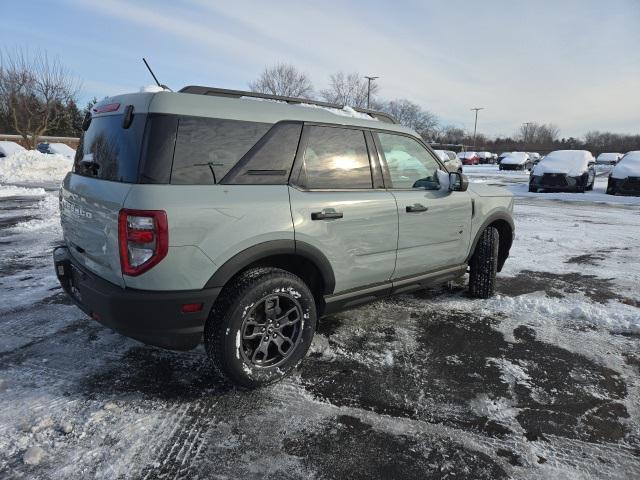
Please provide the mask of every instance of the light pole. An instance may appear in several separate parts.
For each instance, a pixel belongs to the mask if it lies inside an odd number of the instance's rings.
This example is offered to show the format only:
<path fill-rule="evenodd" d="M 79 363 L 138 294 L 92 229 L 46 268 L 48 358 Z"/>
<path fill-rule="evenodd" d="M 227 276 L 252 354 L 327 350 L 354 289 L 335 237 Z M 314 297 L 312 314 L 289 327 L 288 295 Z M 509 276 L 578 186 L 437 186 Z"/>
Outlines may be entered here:
<path fill-rule="evenodd" d="M 476 137 L 477 125 L 478 111 L 484 109 L 484 107 L 475 107 L 470 109 L 470 110 L 475 111 L 474 133 L 473 138 L 473 147 L 475 151 L 476 145 Z"/>
<path fill-rule="evenodd" d="M 376 76 L 365 76 L 364 79 L 365 77 L 368 81 L 367 98 L 367 109 L 371 108 L 370 107 L 370 100 L 371 82 L 374 80 L 378 79 L 380 77 Z"/>

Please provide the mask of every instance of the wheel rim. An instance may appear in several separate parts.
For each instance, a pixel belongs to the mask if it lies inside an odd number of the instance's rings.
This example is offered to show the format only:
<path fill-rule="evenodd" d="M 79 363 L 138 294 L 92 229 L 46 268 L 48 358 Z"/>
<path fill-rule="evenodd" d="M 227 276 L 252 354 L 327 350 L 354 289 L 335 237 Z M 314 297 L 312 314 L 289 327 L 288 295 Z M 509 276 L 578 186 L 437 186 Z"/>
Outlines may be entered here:
<path fill-rule="evenodd" d="M 301 338 L 303 314 L 300 304 L 294 297 L 284 293 L 278 293 L 265 296 L 253 305 L 245 317 L 241 327 L 241 353 L 245 361 L 256 367 L 274 367 L 283 363 L 295 350 Z"/>

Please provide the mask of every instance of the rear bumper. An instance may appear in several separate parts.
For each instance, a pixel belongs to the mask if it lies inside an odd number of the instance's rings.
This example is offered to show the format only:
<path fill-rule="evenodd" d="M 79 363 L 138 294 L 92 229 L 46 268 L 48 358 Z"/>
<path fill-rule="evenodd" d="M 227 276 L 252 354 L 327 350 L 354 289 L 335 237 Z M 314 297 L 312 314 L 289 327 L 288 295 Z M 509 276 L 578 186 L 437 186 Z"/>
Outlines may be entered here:
<path fill-rule="evenodd" d="M 124 335 L 138 340 L 144 343 L 174 350 L 188 350 L 198 345 L 201 341 L 205 323 L 213 304 L 220 292 L 221 288 L 213 288 L 194 291 L 146 291 L 119 287 L 97 276 L 76 263 L 66 247 L 57 247 L 53 252 L 56 274 L 62 287 L 78 307 L 98 322 Z M 185 313 L 181 312 L 182 305 L 190 303 L 202 303 L 202 308 L 199 312 Z"/>

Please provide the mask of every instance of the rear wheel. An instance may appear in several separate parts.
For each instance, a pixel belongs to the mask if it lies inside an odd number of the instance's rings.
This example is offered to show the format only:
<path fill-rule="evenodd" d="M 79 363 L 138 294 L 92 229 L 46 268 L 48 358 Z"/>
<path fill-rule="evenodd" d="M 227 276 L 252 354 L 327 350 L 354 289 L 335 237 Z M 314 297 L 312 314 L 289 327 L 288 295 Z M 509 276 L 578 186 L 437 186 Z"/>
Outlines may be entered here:
<path fill-rule="evenodd" d="M 538 192 L 538 188 L 533 186 L 534 185 L 529 184 L 529 188 L 528 191 L 531 192 L 536 193 Z"/>
<path fill-rule="evenodd" d="M 313 295 L 305 283 L 298 277 L 286 271 L 275 268 L 256 268 L 245 271 L 224 288 L 210 315 L 205 327 L 205 347 L 208 355 L 218 372 L 235 384 L 245 387 L 254 388 L 280 380 L 294 369 L 303 359 L 310 346 L 316 328 L 316 309 Z"/>
<path fill-rule="evenodd" d="M 616 194 L 616 190 L 614 186 L 612 184 L 610 180 L 609 179 L 607 186 L 606 193 L 611 195 L 615 195 Z"/>
<path fill-rule="evenodd" d="M 482 233 L 470 262 L 469 292 L 472 297 L 485 299 L 490 297 L 494 294 L 498 260 L 499 234 L 498 230 L 494 227 L 487 227 Z"/>

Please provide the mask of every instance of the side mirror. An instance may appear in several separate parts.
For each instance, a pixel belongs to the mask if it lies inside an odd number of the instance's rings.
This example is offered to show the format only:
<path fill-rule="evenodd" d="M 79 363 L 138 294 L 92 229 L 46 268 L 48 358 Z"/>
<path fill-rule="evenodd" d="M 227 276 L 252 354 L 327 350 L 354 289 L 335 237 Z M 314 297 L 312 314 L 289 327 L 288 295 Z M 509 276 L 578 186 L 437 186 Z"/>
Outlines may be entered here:
<path fill-rule="evenodd" d="M 462 192 L 467 190 L 468 186 L 468 179 L 463 173 L 457 172 L 449 172 L 449 191 L 460 191 Z"/>

